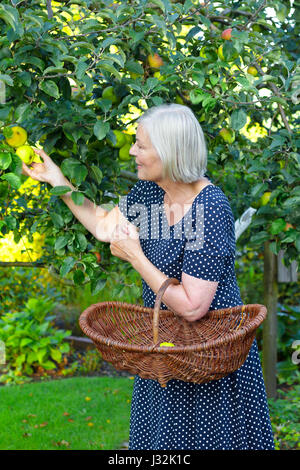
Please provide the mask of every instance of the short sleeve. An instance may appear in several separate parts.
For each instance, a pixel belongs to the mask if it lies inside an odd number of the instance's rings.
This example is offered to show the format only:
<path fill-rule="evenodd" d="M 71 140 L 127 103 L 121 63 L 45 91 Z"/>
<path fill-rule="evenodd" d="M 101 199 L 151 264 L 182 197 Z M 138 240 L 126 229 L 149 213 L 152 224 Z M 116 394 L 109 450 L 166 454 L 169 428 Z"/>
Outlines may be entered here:
<path fill-rule="evenodd" d="M 194 277 L 210 281 L 220 281 L 228 262 L 228 258 L 231 254 L 230 243 L 230 224 L 232 224 L 231 211 L 229 211 L 225 204 L 206 201 L 205 204 L 201 204 L 202 208 L 202 218 L 197 216 L 193 222 L 194 239 L 197 236 L 197 242 L 186 239 L 183 261 L 183 272 Z"/>
<path fill-rule="evenodd" d="M 145 199 L 147 192 L 145 185 L 146 181 L 139 180 L 132 188 L 128 194 L 119 198 L 119 208 L 122 213 L 127 220 L 138 228 L 140 228 L 141 222 L 141 218 L 145 216 L 147 211 L 145 203 Z"/>

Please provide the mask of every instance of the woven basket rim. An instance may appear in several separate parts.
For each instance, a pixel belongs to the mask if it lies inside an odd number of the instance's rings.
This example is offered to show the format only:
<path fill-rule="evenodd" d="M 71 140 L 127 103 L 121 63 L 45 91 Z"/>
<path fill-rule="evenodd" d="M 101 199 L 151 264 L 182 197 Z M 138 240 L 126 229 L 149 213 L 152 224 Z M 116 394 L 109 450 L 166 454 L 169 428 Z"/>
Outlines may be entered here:
<path fill-rule="evenodd" d="M 216 339 L 205 341 L 197 344 L 193 344 L 185 346 L 176 346 L 172 347 L 160 346 L 152 344 L 148 346 L 144 345 L 132 345 L 127 342 L 123 342 L 111 339 L 95 332 L 90 326 L 88 320 L 90 313 L 97 308 L 105 306 L 125 307 L 130 310 L 153 314 L 153 308 L 128 303 L 113 301 L 108 302 L 100 302 L 91 305 L 83 311 L 79 318 L 79 324 L 84 333 L 92 339 L 95 344 L 109 346 L 119 350 L 144 353 L 145 354 L 155 353 L 164 354 L 174 354 L 190 352 L 197 352 L 206 350 L 212 347 L 218 347 L 229 342 L 242 340 L 247 334 L 251 334 L 262 323 L 266 316 L 267 310 L 265 306 L 261 304 L 243 304 L 216 310 L 209 310 L 206 314 L 212 317 L 227 313 L 237 313 L 243 306 L 245 311 L 246 309 L 257 310 L 257 314 L 250 324 L 243 326 L 239 329 Z M 176 317 L 175 313 L 169 310 L 160 309 L 161 315 L 171 315 Z M 186 321 L 183 317 L 180 317 L 181 320 Z"/>

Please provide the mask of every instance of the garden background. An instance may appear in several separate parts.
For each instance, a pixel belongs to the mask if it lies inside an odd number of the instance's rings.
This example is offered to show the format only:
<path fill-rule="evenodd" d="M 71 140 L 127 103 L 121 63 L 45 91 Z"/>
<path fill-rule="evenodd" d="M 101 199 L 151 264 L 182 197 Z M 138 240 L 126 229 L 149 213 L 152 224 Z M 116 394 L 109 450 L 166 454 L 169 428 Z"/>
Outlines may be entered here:
<path fill-rule="evenodd" d="M 78 325 L 78 316 L 89 304 L 109 300 L 142 304 L 140 276 L 128 264 L 112 256 L 108 244 L 97 242 L 75 218 L 59 197 L 68 190 L 38 183 L 22 175 L 20 159 L 6 142 L 12 126 L 20 126 L 27 130 L 29 145 L 44 148 L 76 188 L 71 198 L 82 205 L 84 196 L 108 208 L 118 203 L 119 196 L 126 194 L 137 180 L 135 162 L 128 152 L 134 138 L 137 117 L 147 108 L 166 102 L 176 102 L 191 107 L 203 127 L 209 152 L 207 176 L 223 189 L 229 200 L 236 220 L 250 207 L 256 209 L 249 226 L 237 239 L 236 273 L 244 303 L 262 303 L 268 307 L 268 317 L 257 333 L 277 449 L 299 449 L 300 334 L 298 265 L 300 256 L 299 111 L 300 79 L 299 58 L 299 1 L 201 1 L 140 0 L 124 1 L 72 0 L 68 1 L 4 0 L 0 6 L 0 287 L 0 337 L 2 350 L 0 370 L 0 417 L 1 449 L 117 449 L 127 445 L 132 379 L 128 374 L 119 374 L 103 362 L 95 348 L 79 349 L 69 336 L 83 336 Z M 280 276 L 285 267 L 284 283 Z"/>

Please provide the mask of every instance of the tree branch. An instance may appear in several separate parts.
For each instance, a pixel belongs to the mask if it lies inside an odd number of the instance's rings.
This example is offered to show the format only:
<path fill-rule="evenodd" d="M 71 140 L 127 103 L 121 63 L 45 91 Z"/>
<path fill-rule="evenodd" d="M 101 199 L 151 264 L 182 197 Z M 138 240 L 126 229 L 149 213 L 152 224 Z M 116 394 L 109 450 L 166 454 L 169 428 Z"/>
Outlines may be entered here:
<path fill-rule="evenodd" d="M 278 104 L 278 108 L 285 126 L 289 133 L 292 134 L 292 131 L 290 127 L 285 113 L 281 104 L 280 103 L 276 103 Z M 281 96 L 277 87 L 274 83 L 271 82 L 268 84 L 269 86 L 277 97 L 281 97 Z M 254 62 L 254 64 L 256 68 L 261 74 L 263 77 L 264 73 L 264 72 L 258 63 L 259 62 Z"/>
<path fill-rule="evenodd" d="M 53 17 L 53 12 L 51 2 L 51 0 L 47 0 L 46 2 L 48 17 L 48 19 L 52 19 Z"/>

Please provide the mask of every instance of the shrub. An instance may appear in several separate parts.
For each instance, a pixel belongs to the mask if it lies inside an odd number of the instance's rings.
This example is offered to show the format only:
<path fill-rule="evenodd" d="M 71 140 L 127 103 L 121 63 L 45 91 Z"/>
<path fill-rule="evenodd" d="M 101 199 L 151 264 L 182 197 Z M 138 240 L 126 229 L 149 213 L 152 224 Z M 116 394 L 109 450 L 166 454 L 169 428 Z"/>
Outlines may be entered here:
<path fill-rule="evenodd" d="M 70 331 L 61 330 L 54 327 L 52 322 L 55 316 L 50 316 L 50 312 L 53 310 L 54 304 L 52 300 L 46 297 L 30 298 L 20 312 L 6 313 L 0 319 L 0 340 L 5 343 L 6 362 L 5 373 L 0 377 L 0 381 L 5 382 L 9 382 L 13 381 L 14 377 L 29 376 L 37 372 L 47 374 L 47 371 L 53 370 L 64 365 L 63 355 L 68 352 L 70 347 L 68 343 L 64 342 L 65 337 L 70 335 Z"/>

